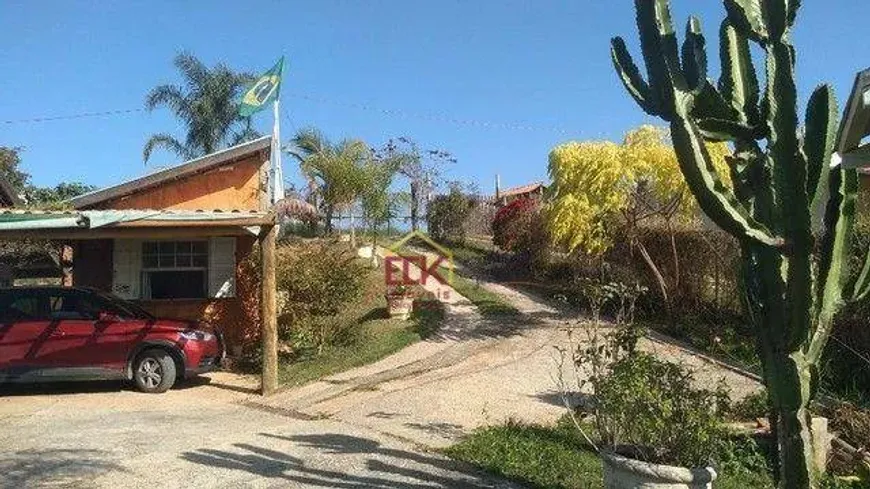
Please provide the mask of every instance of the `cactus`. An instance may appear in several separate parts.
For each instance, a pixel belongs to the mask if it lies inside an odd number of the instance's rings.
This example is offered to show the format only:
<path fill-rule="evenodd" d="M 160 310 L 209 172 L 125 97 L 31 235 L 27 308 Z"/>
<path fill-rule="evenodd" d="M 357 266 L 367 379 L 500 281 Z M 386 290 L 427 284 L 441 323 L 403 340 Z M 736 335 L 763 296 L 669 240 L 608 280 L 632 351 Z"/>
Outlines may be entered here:
<path fill-rule="evenodd" d="M 870 261 L 866 262 L 857 280 L 849 281 L 848 254 L 857 188 L 856 170 L 829 167 L 836 137 L 838 108 L 832 88 L 826 84 L 815 89 L 808 103 L 801 138 L 794 69 L 796 55 L 789 36 L 799 8 L 799 0 L 724 0 L 727 16 L 720 28 L 721 79 L 715 84 L 707 78 L 706 42 L 698 18 L 689 18 L 683 43 L 679 48 L 667 0 L 635 0 L 638 28 L 647 74 L 644 78 L 620 37 L 611 40 L 613 64 L 627 90 L 643 110 L 668 122 L 681 170 L 703 213 L 741 242 L 743 280 L 747 310 L 756 330 L 757 346 L 771 403 L 771 424 L 777 435 L 779 486 L 787 489 L 816 487 L 816 469 L 813 465 L 811 424 L 808 407 L 818 389 L 818 365 L 836 313 L 848 298 L 861 298 L 870 292 Z M 705 141 L 731 141 L 734 151 L 729 161 L 733 189 L 721 184 L 705 148 Z M 758 44 L 764 52 L 766 84 L 762 90 L 751 56 L 750 41 Z"/>

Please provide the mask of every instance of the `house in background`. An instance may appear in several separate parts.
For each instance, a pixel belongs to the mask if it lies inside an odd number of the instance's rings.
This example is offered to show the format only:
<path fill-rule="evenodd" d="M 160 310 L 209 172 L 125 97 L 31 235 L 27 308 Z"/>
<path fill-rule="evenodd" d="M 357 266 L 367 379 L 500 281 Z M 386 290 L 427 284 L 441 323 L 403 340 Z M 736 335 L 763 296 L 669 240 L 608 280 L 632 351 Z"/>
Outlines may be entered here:
<path fill-rule="evenodd" d="M 63 256 L 70 266 L 65 271 L 65 284 L 98 288 L 137 302 L 145 309 L 158 316 L 207 321 L 223 330 L 231 352 L 235 353 L 259 332 L 259 298 L 261 293 L 259 275 L 248 258 L 256 243 L 274 235 L 275 216 L 270 211 L 269 181 L 271 137 L 263 137 L 139 178 L 77 197 L 69 202 L 75 210 L 58 212 L 16 211 L 0 212 L 0 237 L 52 239 L 66 244 Z"/>
<path fill-rule="evenodd" d="M 529 198 L 542 200 L 544 192 L 546 188 L 542 181 L 525 185 L 501 190 L 497 182 L 496 188 L 495 201 L 496 205 L 500 207 L 522 198 Z"/>

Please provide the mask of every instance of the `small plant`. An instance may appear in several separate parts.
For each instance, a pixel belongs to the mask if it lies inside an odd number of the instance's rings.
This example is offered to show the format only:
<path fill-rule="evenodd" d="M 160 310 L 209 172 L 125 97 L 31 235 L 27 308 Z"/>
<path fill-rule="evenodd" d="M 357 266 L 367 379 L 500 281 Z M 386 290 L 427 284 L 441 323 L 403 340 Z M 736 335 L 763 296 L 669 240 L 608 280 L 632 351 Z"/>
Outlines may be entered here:
<path fill-rule="evenodd" d="M 387 296 L 393 296 L 404 297 L 412 295 L 412 289 L 406 285 L 398 284 L 400 285 L 394 285 L 389 287 L 387 291 Z"/>

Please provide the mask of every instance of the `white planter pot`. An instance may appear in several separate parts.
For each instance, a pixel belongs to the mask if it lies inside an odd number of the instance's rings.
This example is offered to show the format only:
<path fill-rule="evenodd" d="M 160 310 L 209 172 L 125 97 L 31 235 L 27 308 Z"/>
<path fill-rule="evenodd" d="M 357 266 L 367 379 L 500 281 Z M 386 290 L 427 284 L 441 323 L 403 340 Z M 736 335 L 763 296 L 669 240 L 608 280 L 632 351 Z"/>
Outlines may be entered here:
<path fill-rule="evenodd" d="M 409 295 L 386 295 L 386 298 L 388 306 L 388 310 L 390 317 L 404 320 L 409 319 L 413 311 L 413 296 Z"/>
<path fill-rule="evenodd" d="M 701 469 L 689 469 L 681 467 L 653 464 L 617 455 L 612 453 L 602 452 L 601 455 L 603 466 L 605 489 L 710 489 L 717 476 L 716 472 L 709 467 Z"/>

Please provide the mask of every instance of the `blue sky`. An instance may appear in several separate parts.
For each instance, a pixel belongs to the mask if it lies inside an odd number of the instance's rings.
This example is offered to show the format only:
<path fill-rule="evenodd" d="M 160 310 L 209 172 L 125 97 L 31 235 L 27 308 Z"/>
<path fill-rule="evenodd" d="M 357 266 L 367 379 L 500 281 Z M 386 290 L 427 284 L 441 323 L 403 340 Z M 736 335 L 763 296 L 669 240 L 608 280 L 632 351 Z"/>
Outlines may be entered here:
<path fill-rule="evenodd" d="M 505 187 L 546 178 L 547 153 L 555 144 L 572 139 L 619 139 L 628 128 L 650 121 L 624 92 L 611 68 L 608 44 L 611 35 L 625 35 L 634 53 L 638 53 L 632 2 L 627 0 L 521 1 L 326 0 L 314 2 L 184 1 L 40 1 L 4 0 L 0 6 L 0 145 L 24 147 L 24 166 L 39 186 L 75 179 L 103 187 L 177 161 L 175 155 L 159 152 L 147 168 L 141 160 L 142 145 L 153 132 L 182 132 L 166 110 L 54 121 L 4 123 L 26 119 L 113 110 L 142 109 L 145 93 L 156 84 L 178 81 L 170 60 L 180 50 L 189 50 L 210 65 L 221 60 L 234 68 L 257 72 L 267 70 L 281 54 L 289 61 L 282 96 L 284 136 L 303 126 L 316 126 L 332 138 L 359 137 L 376 146 L 393 136 L 409 136 L 424 146 L 451 151 L 459 161 L 447 169 L 449 178 L 477 181 L 484 191 L 491 191 L 495 173 L 500 173 Z M 802 100 L 821 80 L 833 83 L 842 101 L 848 95 L 854 73 L 870 65 L 870 37 L 863 35 L 870 12 L 870 2 L 851 0 L 806 0 L 795 35 Z M 720 0 L 674 0 L 675 17 L 682 24 L 691 11 L 701 16 L 714 61 L 718 58 L 716 33 L 723 14 Z M 265 133 L 272 127 L 269 112 L 257 115 L 257 126 Z M 285 173 L 296 175 L 296 163 L 285 160 Z"/>

